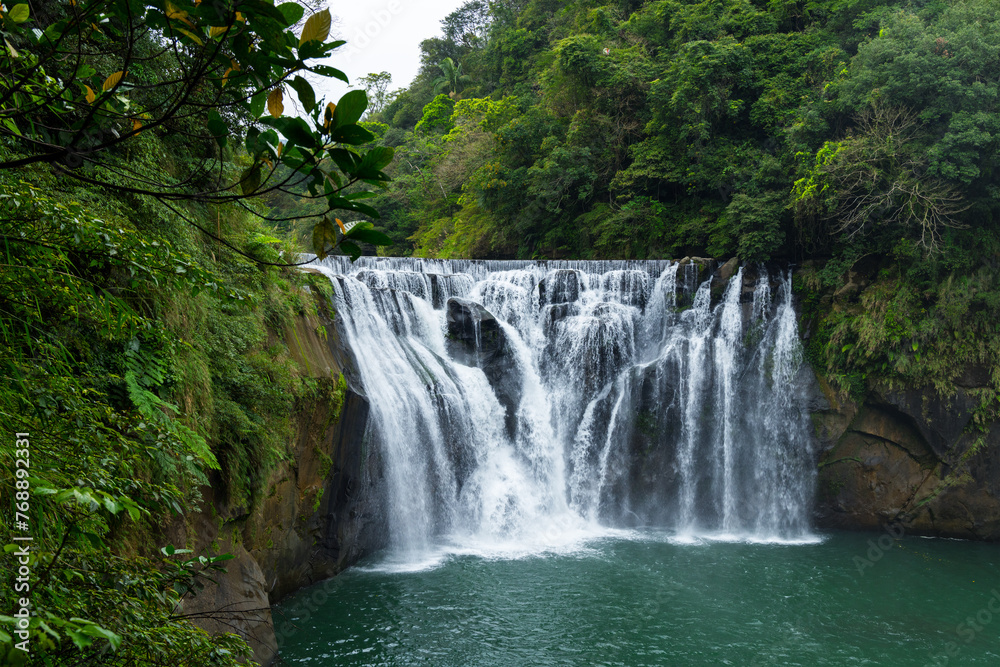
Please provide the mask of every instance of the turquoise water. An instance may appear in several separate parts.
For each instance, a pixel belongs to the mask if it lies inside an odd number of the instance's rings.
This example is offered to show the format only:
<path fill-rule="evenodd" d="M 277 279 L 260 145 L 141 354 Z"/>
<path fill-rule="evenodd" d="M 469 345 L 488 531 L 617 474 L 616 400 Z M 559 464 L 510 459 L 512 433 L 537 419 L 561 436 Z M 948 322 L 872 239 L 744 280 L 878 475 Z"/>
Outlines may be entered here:
<path fill-rule="evenodd" d="M 1000 665 L 1000 545 L 904 537 L 895 541 L 885 534 L 831 534 L 812 544 L 756 544 L 698 540 L 684 544 L 657 533 L 619 533 L 593 539 L 555 551 L 527 554 L 453 551 L 423 565 L 402 566 L 377 556 L 331 580 L 303 590 L 274 609 L 283 665 L 496 665 Z"/>

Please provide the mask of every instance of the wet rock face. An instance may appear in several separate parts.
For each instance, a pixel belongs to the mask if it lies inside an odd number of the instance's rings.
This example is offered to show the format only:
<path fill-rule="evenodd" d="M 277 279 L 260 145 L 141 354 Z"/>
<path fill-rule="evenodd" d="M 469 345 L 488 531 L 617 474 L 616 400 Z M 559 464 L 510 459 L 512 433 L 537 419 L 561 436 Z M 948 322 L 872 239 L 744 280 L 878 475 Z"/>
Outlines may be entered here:
<path fill-rule="evenodd" d="M 194 622 L 210 632 L 237 632 L 250 643 L 256 663 L 270 665 L 279 645 L 268 605 L 303 587 L 333 576 L 366 554 L 383 547 L 387 530 L 378 481 L 382 474 L 380 458 L 362 444 L 370 412 L 367 398 L 352 389 L 357 380 L 350 351 L 343 346 L 325 299 L 316 294 L 319 315 L 298 316 L 285 331 L 272 333 L 285 341 L 301 372 L 317 382 L 316 396 L 296 404 L 295 440 L 290 445 L 294 460 L 280 463 L 269 477 L 266 495 L 255 509 L 233 507 L 210 486 L 203 488 L 203 505 L 165 527 L 163 542 L 216 553 L 233 553 L 234 559 L 226 563 L 227 573 L 212 576 L 216 581 L 196 596 L 184 599 L 184 613 L 199 614 Z M 327 334 L 325 338 L 316 333 L 321 324 Z M 343 373 L 346 389 L 338 380 Z"/>
<path fill-rule="evenodd" d="M 510 343 L 496 318 L 480 304 L 462 298 L 450 298 L 447 303 L 446 319 L 450 354 L 456 360 L 464 364 L 482 369 L 495 393 L 498 400 L 506 411 L 505 425 L 509 435 L 513 438 L 517 425 L 517 412 L 523 379 L 510 348 Z"/>
<path fill-rule="evenodd" d="M 560 269 L 553 272 L 540 282 L 538 286 L 539 296 L 539 305 L 544 306 L 548 304 L 570 303 L 577 301 L 583 288 L 578 271 L 569 269 Z"/>
<path fill-rule="evenodd" d="M 819 527 L 874 530 L 893 525 L 907 533 L 986 540 L 1000 540 L 1000 424 L 994 424 L 984 433 L 969 427 L 975 402 L 966 389 L 974 389 L 975 379 L 985 374 L 967 368 L 955 396 L 943 397 L 930 387 L 896 391 L 871 392 L 859 406 L 823 386 L 827 401 L 815 401 L 810 407 L 820 448 L 816 513 Z"/>
<path fill-rule="evenodd" d="M 506 352 L 508 343 L 497 319 L 480 304 L 462 298 L 452 298 L 448 300 L 446 318 L 450 352 L 455 359 L 467 365 L 485 368 Z"/>

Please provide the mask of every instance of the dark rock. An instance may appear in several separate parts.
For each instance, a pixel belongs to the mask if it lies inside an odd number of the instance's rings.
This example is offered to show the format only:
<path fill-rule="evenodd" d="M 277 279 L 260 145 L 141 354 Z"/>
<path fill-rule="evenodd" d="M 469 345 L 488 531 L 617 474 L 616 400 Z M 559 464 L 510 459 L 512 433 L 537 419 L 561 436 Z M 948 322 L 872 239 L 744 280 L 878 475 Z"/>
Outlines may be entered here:
<path fill-rule="evenodd" d="M 993 424 L 987 434 L 965 431 L 976 403 L 962 388 L 951 398 L 942 398 L 932 387 L 893 392 L 872 392 L 859 407 L 840 396 L 819 380 L 828 407 L 816 399 L 809 404 L 821 451 L 817 483 L 816 517 L 820 528 L 865 529 L 878 530 L 893 525 L 905 533 L 1000 541 L 1000 435 L 1000 424 Z M 967 371 L 970 383 L 984 379 L 984 372 Z"/>
<path fill-rule="evenodd" d="M 713 302 L 721 299 L 725 292 L 731 278 L 735 275 L 739 268 L 738 260 L 734 257 L 729 260 L 720 267 L 715 273 L 712 278 L 711 289 Z"/>
<path fill-rule="evenodd" d="M 447 323 L 449 352 L 454 359 L 466 365 L 478 367 L 483 370 L 499 402 L 506 410 L 505 424 L 509 435 L 513 438 L 517 424 L 517 412 L 523 380 L 505 333 L 496 318 L 480 304 L 464 299 L 452 298 L 447 301 L 446 319 Z"/>
<path fill-rule="evenodd" d="M 964 388 L 984 388 L 991 386 L 991 372 L 989 368 L 985 366 L 976 364 L 971 364 L 966 366 L 961 375 L 955 381 L 957 386 Z"/>
<path fill-rule="evenodd" d="M 577 315 L 579 312 L 579 308 L 576 304 L 568 303 L 562 303 L 545 306 L 543 309 L 544 323 L 543 325 L 547 335 L 550 335 L 556 323 L 557 322 L 568 317 Z"/>
<path fill-rule="evenodd" d="M 506 338 L 499 323 L 493 315 L 481 305 L 469 300 L 458 298 L 451 298 L 447 300 L 446 320 L 450 352 L 455 359 L 466 365 L 481 366 L 490 362 L 494 357 L 505 353 L 507 346 Z"/>
<path fill-rule="evenodd" d="M 549 304 L 566 303 L 578 301 L 582 288 L 579 272 L 571 269 L 560 269 L 552 272 L 541 281 L 538 286 L 540 307 Z"/>
<path fill-rule="evenodd" d="M 917 428 L 938 456 L 944 458 L 956 443 L 970 421 L 973 412 L 979 403 L 963 389 L 958 389 L 955 395 L 949 399 L 942 397 L 931 388 L 900 391 L 889 391 L 873 394 L 871 401 L 896 409 Z"/>

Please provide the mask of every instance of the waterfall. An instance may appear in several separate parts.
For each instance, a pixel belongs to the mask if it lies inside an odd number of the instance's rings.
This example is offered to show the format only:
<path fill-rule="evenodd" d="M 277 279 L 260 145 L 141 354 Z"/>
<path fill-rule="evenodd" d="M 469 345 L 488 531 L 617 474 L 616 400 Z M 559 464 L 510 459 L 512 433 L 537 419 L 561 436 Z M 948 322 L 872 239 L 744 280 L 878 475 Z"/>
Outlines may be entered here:
<path fill-rule="evenodd" d="M 399 559 L 420 559 L 437 545 L 503 544 L 542 549 L 559 536 L 586 534 L 604 528 L 665 527 L 679 539 L 794 541 L 811 538 L 809 520 L 814 473 L 807 418 L 797 387 L 803 360 L 793 305 L 790 273 L 745 266 L 724 282 L 700 264 L 663 261 L 486 261 L 364 257 L 354 264 L 335 256 L 312 266 L 332 278 L 339 331 L 356 358 L 360 380 L 371 404 L 368 440 L 382 456 L 390 543 Z"/>

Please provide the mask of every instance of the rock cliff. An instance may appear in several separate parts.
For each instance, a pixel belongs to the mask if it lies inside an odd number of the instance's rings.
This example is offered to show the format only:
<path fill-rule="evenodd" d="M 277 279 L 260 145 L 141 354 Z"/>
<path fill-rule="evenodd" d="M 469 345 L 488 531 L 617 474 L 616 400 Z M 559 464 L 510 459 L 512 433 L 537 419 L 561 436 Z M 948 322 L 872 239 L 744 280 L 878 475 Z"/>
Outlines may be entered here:
<path fill-rule="evenodd" d="M 811 404 L 819 451 L 816 515 L 820 528 L 876 529 L 893 524 L 912 534 L 987 540 L 1000 540 L 1000 425 L 993 424 L 985 433 L 972 425 L 975 391 L 987 387 L 986 368 L 966 369 L 954 396 L 942 396 L 931 387 L 897 391 L 871 391 L 860 404 L 837 396 L 823 380 L 818 381 L 819 392 Z"/>
<path fill-rule="evenodd" d="M 249 640 L 256 661 L 265 666 L 273 661 L 278 648 L 270 606 L 290 593 L 340 572 L 366 553 L 381 547 L 383 513 L 374 487 L 380 475 L 378 459 L 363 447 L 369 403 L 358 389 L 348 351 L 341 346 L 327 299 L 316 292 L 317 312 L 300 314 L 282 331 L 273 331 L 271 343 L 283 342 L 303 375 L 313 381 L 315 389 L 295 407 L 295 436 L 288 459 L 278 464 L 268 480 L 266 497 L 252 510 L 233 506 L 210 487 L 204 488 L 202 506 L 167 529 L 172 544 L 183 544 L 196 552 L 232 553 L 235 559 L 225 562 L 227 573 L 213 576 L 217 583 L 185 601 L 183 611 L 208 632 L 237 632 Z"/>

